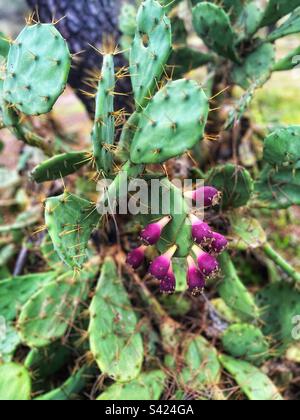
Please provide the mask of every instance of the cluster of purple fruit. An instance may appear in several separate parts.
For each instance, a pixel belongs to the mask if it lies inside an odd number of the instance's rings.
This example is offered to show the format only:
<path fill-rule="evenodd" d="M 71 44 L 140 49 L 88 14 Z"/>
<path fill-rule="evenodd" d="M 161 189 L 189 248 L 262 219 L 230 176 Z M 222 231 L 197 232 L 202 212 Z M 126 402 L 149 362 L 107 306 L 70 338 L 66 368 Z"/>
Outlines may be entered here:
<path fill-rule="evenodd" d="M 227 239 L 222 235 L 213 231 L 209 225 L 201 220 L 192 213 L 190 219 L 192 226 L 192 234 L 195 244 L 192 248 L 192 254 L 187 257 L 188 270 L 187 271 L 187 282 L 189 290 L 195 295 L 201 293 L 206 284 L 206 280 L 216 276 L 219 270 L 219 265 L 217 260 L 217 256 L 224 251 L 228 244 Z M 135 269 L 139 268 L 144 262 L 147 247 L 157 244 L 161 237 L 163 230 L 172 219 L 172 216 L 166 216 L 159 221 L 151 224 L 144 228 L 140 236 L 144 244 L 131 252 L 128 256 L 127 263 Z M 151 263 L 149 271 L 152 275 L 160 281 L 160 288 L 163 293 L 170 294 L 174 292 L 176 287 L 176 280 L 172 265 L 172 260 L 177 250 L 177 245 L 174 245 L 164 254 L 158 257 Z M 221 195 L 214 187 L 202 187 L 194 191 L 187 193 L 187 198 L 192 198 L 195 202 L 199 202 L 199 197 L 203 202 L 204 208 L 212 207 L 219 203 Z"/>

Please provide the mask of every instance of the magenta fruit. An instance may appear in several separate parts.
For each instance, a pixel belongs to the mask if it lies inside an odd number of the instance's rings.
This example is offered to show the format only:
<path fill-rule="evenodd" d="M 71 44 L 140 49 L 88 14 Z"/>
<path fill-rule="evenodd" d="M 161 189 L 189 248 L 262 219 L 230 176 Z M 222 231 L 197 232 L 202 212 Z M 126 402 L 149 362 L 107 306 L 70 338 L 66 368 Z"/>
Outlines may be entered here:
<path fill-rule="evenodd" d="M 155 277 L 160 280 L 163 280 L 167 275 L 169 271 L 171 264 L 171 262 L 172 258 L 177 250 L 177 246 L 175 244 L 174 246 L 170 248 L 167 252 L 159 257 L 156 258 L 152 263 L 149 270 L 151 274 Z"/>
<path fill-rule="evenodd" d="M 163 230 L 166 225 L 172 220 L 171 216 L 167 216 L 155 223 L 150 224 L 146 227 L 145 227 L 141 233 L 141 239 L 148 245 L 155 245 L 160 239 Z"/>
<path fill-rule="evenodd" d="M 128 265 L 135 269 L 139 268 L 143 263 L 145 259 L 145 254 L 146 246 L 143 245 L 136 249 L 135 249 L 129 253 L 126 261 Z"/>
<path fill-rule="evenodd" d="M 218 262 L 215 257 L 205 252 L 200 248 L 197 246 L 193 246 L 193 250 L 197 258 L 198 266 L 201 273 L 206 277 L 213 277 L 217 274 L 219 270 L 219 266 Z"/>
<path fill-rule="evenodd" d="M 210 243 L 213 238 L 213 232 L 210 227 L 210 226 L 193 215 L 190 216 L 190 217 L 192 224 L 192 234 L 193 238 L 199 245 L 203 245 L 204 246 Z"/>
<path fill-rule="evenodd" d="M 203 275 L 199 270 L 191 256 L 190 255 L 187 259 L 188 264 L 187 279 L 187 284 L 189 289 L 192 293 L 193 295 L 197 295 L 202 292 L 205 286 L 205 279 Z"/>

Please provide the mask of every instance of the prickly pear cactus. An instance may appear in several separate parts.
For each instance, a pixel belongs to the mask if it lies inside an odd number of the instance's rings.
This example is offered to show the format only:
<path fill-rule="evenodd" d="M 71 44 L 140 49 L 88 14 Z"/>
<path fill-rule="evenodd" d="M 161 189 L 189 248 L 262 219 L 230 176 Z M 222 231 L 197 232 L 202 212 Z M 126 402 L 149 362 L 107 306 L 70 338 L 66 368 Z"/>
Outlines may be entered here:
<path fill-rule="evenodd" d="M 107 375 L 118 382 L 126 383 L 136 378 L 140 373 L 143 361 L 143 348 L 142 337 L 138 330 L 138 321 L 136 315 L 131 307 L 128 297 L 120 278 L 118 274 L 117 268 L 113 260 L 109 258 L 105 262 L 102 269 L 96 292 L 90 307 L 90 314 L 89 337 L 91 350 L 102 373 Z"/>
<path fill-rule="evenodd" d="M 142 373 L 135 379 L 130 382 L 123 384 L 115 384 L 107 388 L 98 398 L 98 400 L 108 400 L 113 401 L 120 400 L 124 401 L 129 400 L 137 400 L 135 401 L 144 400 L 159 400 L 163 392 L 166 376 L 163 371 L 156 370 L 151 372 Z"/>
<path fill-rule="evenodd" d="M 96 206 L 81 198 L 66 192 L 58 197 L 47 198 L 45 205 L 45 220 L 48 231 L 53 243 L 55 250 L 66 264 L 73 268 L 78 267 L 80 268 L 87 258 L 86 249 L 89 238 L 99 219 L 96 209 Z"/>
<path fill-rule="evenodd" d="M 9 51 L 7 61 L 7 71 L 3 87 L 4 91 L 4 97 L 7 102 L 12 104 L 19 110 L 28 115 L 35 115 L 47 113 L 51 110 L 55 102 L 65 89 L 71 64 L 71 56 L 66 42 L 57 30 L 54 25 L 48 24 L 36 24 L 31 26 L 27 26 L 12 45 Z"/>
<path fill-rule="evenodd" d="M 249 400 L 262 401 L 279 401 L 283 399 L 273 382 L 260 370 L 247 362 L 237 360 L 222 354 L 219 358 L 224 367 L 233 377 L 244 393 L 245 393 Z"/>
<path fill-rule="evenodd" d="M 260 364 L 265 361 L 269 353 L 269 346 L 267 341 L 260 329 L 250 324 L 234 324 L 225 331 L 222 337 L 222 341 L 225 351 L 236 358 L 241 358 L 254 364 Z"/>

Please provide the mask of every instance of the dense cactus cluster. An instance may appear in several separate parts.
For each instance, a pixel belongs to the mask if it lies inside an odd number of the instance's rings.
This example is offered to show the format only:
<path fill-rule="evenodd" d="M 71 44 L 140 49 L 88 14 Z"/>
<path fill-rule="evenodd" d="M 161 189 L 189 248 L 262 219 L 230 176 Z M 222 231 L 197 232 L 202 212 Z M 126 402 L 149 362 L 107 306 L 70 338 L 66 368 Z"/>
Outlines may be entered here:
<path fill-rule="evenodd" d="M 300 314 L 299 291 L 300 273 L 272 247 L 258 217 L 258 212 L 284 209 L 300 204 L 300 126 L 278 127 L 262 138 L 263 149 L 257 166 L 244 165 L 238 154 L 239 138 L 248 109 L 257 89 L 267 81 L 273 72 L 292 69 L 292 54 L 276 63 L 275 40 L 300 31 L 300 1 L 270 0 L 264 10 L 253 1 L 170 1 L 145 0 L 136 5 L 126 3 L 119 17 L 129 68 L 116 66 L 116 57 L 121 53 L 108 37 L 99 51 L 102 56 L 102 67 L 87 75 L 87 85 L 94 90 L 95 114 L 89 150 L 76 151 L 54 147 L 33 130 L 31 117 L 49 113 L 66 87 L 73 57 L 66 42 L 54 23 L 43 23 L 31 16 L 26 27 L 14 41 L 0 37 L 0 49 L 3 65 L 0 70 L 0 110 L 1 128 L 6 128 L 27 145 L 41 149 L 46 157 L 31 173 L 31 180 L 37 184 L 58 182 L 74 173 L 97 181 L 111 179 L 97 202 L 71 183 L 62 183 L 63 188 L 51 190 L 44 200 L 44 235 L 39 246 L 46 271 L 20 276 L 0 271 L 0 319 L 5 320 L 5 335 L 0 337 L 0 399 L 41 400 L 77 399 L 93 389 L 92 398 L 102 400 L 171 398 L 166 389 L 171 382 L 176 399 L 225 399 L 231 396 L 232 387 L 222 389 L 224 368 L 249 400 L 282 400 L 279 388 L 261 367 L 274 356 L 282 357 L 292 344 L 292 319 Z M 266 287 L 246 287 L 236 266 L 247 252 L 259 257 L 276 280 Z M 159 180 L 160 187 L 155 196 L 155 211 L 128 215 L 128 204 L 132 198 L 127 186 L 131 180 L 143 181 L 150 197 L 154 190 L 152 181 Z M 188 319 L 194 300 L 199 316 L 199 304 L 204 301 L 215 327 L 198 333 L 193 325 L 185 328 L 178 320 L 182 314 Z M 132 113 L 116 108 L 117 82 L 130 77 L 133 97 Z M 19 232 L 38 223 L 39 216 L 24 214 L 12 225 L 0 226 L 0 234 Z M 183 165 L 184 178 L 191 177 L 193 189 L 181 190 L 171 179 L 176 177 L 176 164 Z M 187 22 L 181 20 L 177 7 L 182 7 L 192 24 L 189 30 L 203 42 L 198 49 L 188 44 Z M 207 77 L 199 85 L 199 76 L 191 71 L 204 65 L 208 68 Z M 1 242 L 0 258 L 4 267 L 12 254 Z M 121 234 L 116 241 L 108 219 L 122 225 Z M 244 92 L 236 100 L 228 86 L 240 86 Z M 220 145 L 228 144 L 229 158 L 220 158 Z M 4 184 L 14 191 L 19 181 L 17 176 Z M 140 310 L 150 307 L 155 327 Z M 97 237 L 105 232 L 110 237 L 99 244 Z M 225 115 L 219 113 L 225 96 L 227 106 Z M 63 371 L 59 385 L 52 377 Z M 207 287 L 214 299 L 209 300 L 203 292 Z M 127 212 L 117 214 L 124 201 Z M 157 294 L 158 279 L 161 292 L 175 297 Z M 170 200 L 167 212 L 164 205 L 168 194 Z M 140 208 L 150 205 L 141 199 Z M 104 383 L 99 384 L 99 370 Z M 94 182 L 93 198 L 97 188 Z"/>

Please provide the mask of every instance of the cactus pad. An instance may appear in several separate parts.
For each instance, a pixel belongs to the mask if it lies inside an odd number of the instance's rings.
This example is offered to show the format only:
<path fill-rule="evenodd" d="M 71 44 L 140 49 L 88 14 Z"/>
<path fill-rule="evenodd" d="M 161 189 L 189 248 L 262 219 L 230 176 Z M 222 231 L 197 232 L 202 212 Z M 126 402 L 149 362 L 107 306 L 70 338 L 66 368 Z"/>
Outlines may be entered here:
<path fill-rule="evenodd" d="M 234 66 L 232 73 L 232 78 L 234 83 L 240 85 L 243 89 L 247 90 L 251 84 L 255 82 L 257 86 L 262 85 L 267 81 L 271 74 L 275 61 L 275 50 L 273 44 L 267 43 L 260 46 L 245 58 L 243 64 Z"/>
<path fill-rule="evenodd" d="M 268 37 L 268 41 L 271 42 L 275 41 L 280 38 L 296 33 L 300 33 L 300 8 L 296 8 L 298 9 L 294 10 L 289 19 L 288 19 L 280 26 L 272 32 L 271 33 Z"/>
<path fill-rule="evenodd" d="M 54 104 L 65 88 L 67 81 L 71 63 L 71 56 L 66 42 L 57 30 L 54 25 L 48 24 L 37 24 L 32 26 L 27 26 L 21 33 L 11 47 L 8 55 L 7 64 L 7 72 L 4 84 L 4 96 L 6 101 L 12 104 L 22 112 L 28 115 L 35 115 L 47 113 L 51 110 Z"/>
<path fill-rule="evenodd" d="M 112 155 L 112 151 L 107 148 L 114 144 L 115 134 L 114 102 L 115 88 L 115 80 L 114 59 L 112 54 L 105 54 L 103 57 L 103 64 L 96 97 L 96 108 L 94 125 L 92 133 L 93 152 L 98 171 L 107 175 L 112 171 L 113 160 Z"/>
<path fill-rule="evenodd" d="M 277 347 L 279 351 L 284 350 L 289 344 L 293 342 L 293 337 L 292 332 L 295 327 L 292 319 L 300 314 L 300 294 L 292 285 L 281 283 L 275 283 L 268 286 L 257 294 L 256 300 L 259 307 L 261 308 L 263 324 L 264 325 L 263 330 L 264 334 L 271 337 L 273 341 L 273 345 L 277 343 Z"/>
<path fill-rule="evenodd" d="M 135 100 L 138 107 L 143 107 L 147 102 L 156 89 L 170 54 L 172 42 L 171 37 L 171 26 L 169 18 L 165 14 L 164 9 L 156 0 L 145 0 L 140 7 L 137 16 L 137 26 L 135 35 L 130 54 L 130 70 Z"/>
<path fill-rule="evenodd" d="M 222 364 L 229 373 L 230 373 L 246 395 L 249 400 L 260 401 L 266 401 L 281 400 L 283 399 L 278 390 L 271 380 L 261 371 L 257 368 L 247 362 L 237 360 L 233 358 L 223 355 L 222 354 L 219 358 Z"/>
<path fill-rule="evenodd" d="M 2 363 L 6 363 L 11 362 L 14 355 L 15 351 L 21 342 L 20 337 L 18 333 L 14 327 L 10 324 L 6 325 L 5 324 L 5 329 L 4 334 L 0 333 L 0 364 Z"/>
<path fill-rule="evenodd" d="M 288 167 L 281 167 L 277 169 L 266 165 L 255 185 L 255 192 L 259 201 L 261 201 L 263 205 L 271 209 L 285 209 L 295 205 L 300 205 L 300 165 L 299 164 Z"/>
<path fill-rule="evenodd" d="M 241 358 L 254 364 L 260 364 L 264 362 L 268 356 L 269 352 L 269 346 L 267 341 L 260 329 L 250 324 L 234 324 L 225 331 L 222 337 L 222 341 L 225 351 L 235 358 Z"/>
<path fill-rule="evenodd" d="M 5 401 L 25 401 L 30 399 L 31 389 L 31 380 L 30 376 L 28 372 L 25 368 L 20 365 L 13 363 L 8 363 L 0 366 L 0 400 Z"/>
<path fill-rule="evenodd" d="M 90 324 L 89 328 L 90 344 L 91 350 L 102 373 L 105 374 L 119 382 L 129 382 L 138 376 L 141 370 L 143 359 L 143 344 L 141 335 L 138 330 L 137 318 L 132 308 L 126 291 L 118 274 L 116 265 L 112 259 L 107 258 L 102 268 L 101 274 L 95 295 L 90 306 Z"/>
<path fill-rule="evenodd" d="M 65 192 L 64 194 L 58 197 L 47 198 L 45 205 L 45 222 L 55 250 L 63 261 L 71 267 L 81 267 L 87 257 L 86 250 L 88 241 L 93 230 L 99 220 L 99 216 L 96 209 L 96 206 L 87 201 L 69 193 Z"/>
<path fill-rule="evenodd" d="M 180 375 L 180 382 L 189 389 L 197 391 L 208 387 L 213 386 L 219 382 L 221 373 L 221 367 L 218 359 L 217 350 L 208 343 L 203 337 L 199 336 L 200 337 L 191 337 L 183 343 L 183 351 L 185 367 L 183 369 Z"/>
<path fill-rule="evenodd" d="M 146 401 L 150 400 L 154 401 L 159 400 L 162 393 L 163 393 L 166 376 L 164 372 L 159 370 L 143 373 L 135 379 L 125 384 L 116 383 L 106 389 L 98 398 L 98 400 L 123 401 L 129 400 L 133 400 L 137 401 L 142 400 Z"/>
<path fill-rule="evenodd" d="M 224 253 L 219 257 L 222 273 L 224 276 L 224 280 L 219 284 L 218 289 L 220 295 L 225 302 L 234 312 L 236 314 L 244 321 L 253 321 L 253 319 L 258 319 L 259 315 L 259 311 L 257 306 L 256 306 L 254 298 L 251 294 L 243 284 L 239 278 L 235 268 L 228 253 Z"/>
<path fill-rule="evenodd" d="M 50 283 L 37 292 L 25 305 L 20 315 L 18 322 L 18 326 L 23 342 L 32 347 L 38 348 L 46 346 L 52 343 L 64 335 L 76 316 L 80 305 L 86 299 L 89 288 L 88 276 L 92 274 L 85 270 L 80 276 L 72 273 L 68 272 L 60 277 L 55 281 Z"/>
<path fill-rule="evenodd" d="M 186 152 L 193 147 L 203 138 L 204 130 L 208 115 L 208 99 L 202 89 L 196 82 L 188 80 L 182 79 L 177 81 L 169 83 L 164 87 L 155 95 L 141 114 L 137 130 L 132 143 L 130 154 L 133 163 L 140 164 L 161 163 L 171 158 Z"/>
<path fill-rule="evenodd" d="M 207 181 L 208 184 L 213 186 L 222 192 L 223 198 L 222 196 L 221 208 L 226 209 L 232 207 L 236 208 L 241 207 L 247 204 L 253 191 L 253 181 L 249 172 L 242 167 L 231 164 L 227 164 L 223 166 L 217 166 L 216 168 L 212 169 L 208 176 Z"/>
<path fill-rule="evenodd" d="M 271 165 L 275 167 L 281 166 L 294 165 L 300 161 L 300 126 L 288 126 L 290 127 L 280 128 L 270 134 L 264 141 L 264 160 Z"/>
<path fill-rule="evenodd" d="M 266 26 L 275 24 L 277 21 L 294 10 L 297 6 L 300 6 L 300 0 L 269 0 L 267 7 L 264 12 L 264 14 L 262 18 L 260 26 Z"/>
<path fill-rule="evenodd" d="M 18 312 L 31 296 L 40 288 L 47 284 L 55 278 L 55 272 L 45 273 L 31 274 L 23 276 L 15 277 L 0 282 L 0 316 L 2 316 L 8 321 L 13 321 L 16 317 Z"/>
<path fill-rule="evenodd" d="M 206 46 L 219 54 L 236 62 L 239 61 L 237 51 L 234 45 L 237 37 L 232 28 L 229 17 L 222 8 L 214 4 L 207 2 L 202 2 L 193 7 L 193 25 L 197 33 L 203 40 Z"/>
<path fill-rule="evenodd" d="M 91 159 L 91 154 L 82 152 L 71 152 L 58 155 L 40 164 L 32 171 L 31 176 L 34 181 L 38 183 L 60 179 L 66 176 L 74 173 L 79 170 L 82 166 L 86 165 Z"/>

